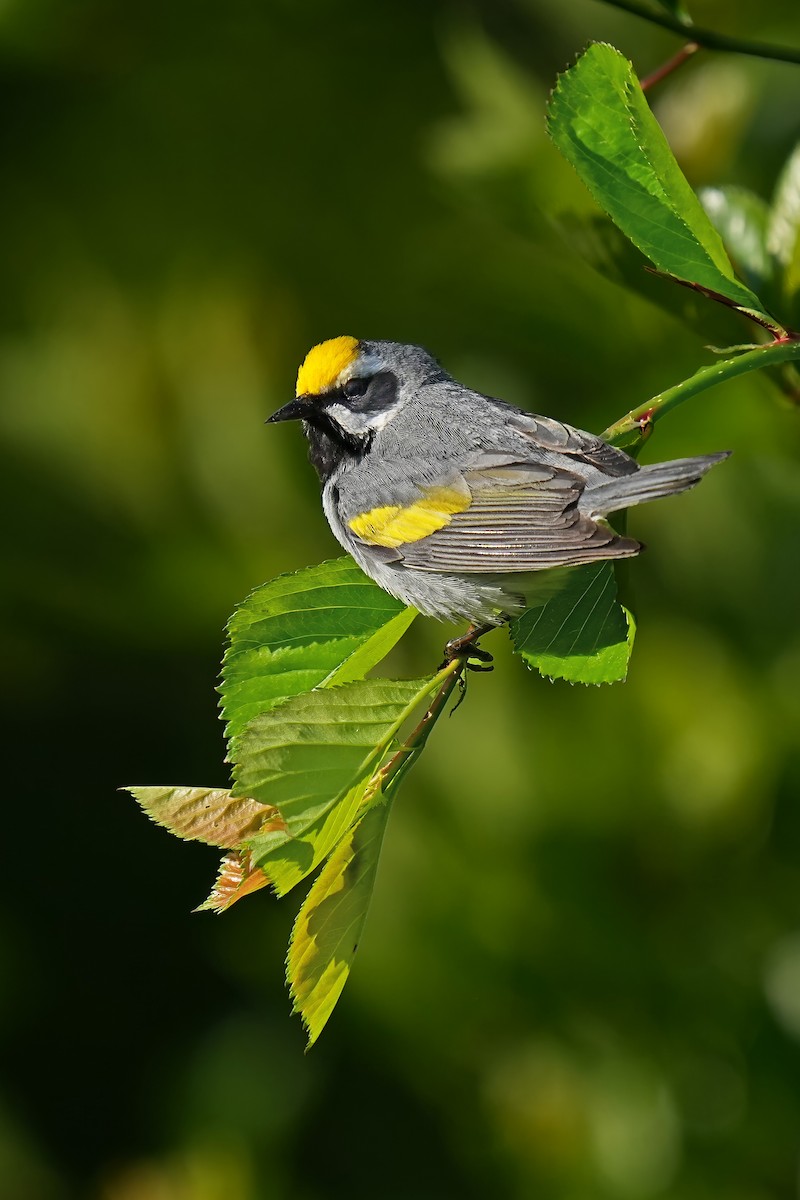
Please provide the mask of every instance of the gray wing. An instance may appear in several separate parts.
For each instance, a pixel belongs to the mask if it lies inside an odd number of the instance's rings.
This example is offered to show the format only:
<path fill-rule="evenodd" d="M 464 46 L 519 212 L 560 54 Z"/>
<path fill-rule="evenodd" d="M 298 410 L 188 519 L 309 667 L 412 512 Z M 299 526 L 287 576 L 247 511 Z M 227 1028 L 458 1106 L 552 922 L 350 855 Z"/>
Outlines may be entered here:
<path fill-rule="evenodd" d="M 610 527 L 579 511 L 578 503 L 585 486 L 578 462 L 574 472 L 552 464 L 517 462 L 464 471 L 459 481 L 469 489 L 471 500 L 466 510 L 453 514 L 445 526 L 418 540 L 403 543 L 391 556 L 411 569 L 448 572 L 492 574 L 535 571 L 551 567 L 573 565 L 638 554 L 642 546 L 637 541 L 617 535 Z"/>
<path fill-rule="evenodd" d="M 507 424 L 526 438 L 536 447 L 552 454 L 563 455 L 575 460 L 577 470 L 582 474 L 594 473 L 593 468 L 604 476 L 619 477 L 634 474 L 639 468 L 635 460 L 623 451 L 610 445 L 598 436 L 560 422 L 554 419 L 516 411 Z"/>

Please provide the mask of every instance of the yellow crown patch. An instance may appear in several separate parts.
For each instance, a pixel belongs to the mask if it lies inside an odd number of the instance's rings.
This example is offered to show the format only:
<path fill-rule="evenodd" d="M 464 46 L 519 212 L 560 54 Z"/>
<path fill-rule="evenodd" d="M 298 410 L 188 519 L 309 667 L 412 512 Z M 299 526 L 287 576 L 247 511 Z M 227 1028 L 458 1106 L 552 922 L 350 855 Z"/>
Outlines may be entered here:
<path fill-rule="evenodd" d="M 318 395 L 333 388 L 342 372 L 354 362 L 358 354 L 358 340 L 349 336 L 342 336 L 321 343 L 310 350 L 298 372 L 296 391 L 298 397 L 306 395 Z"/>

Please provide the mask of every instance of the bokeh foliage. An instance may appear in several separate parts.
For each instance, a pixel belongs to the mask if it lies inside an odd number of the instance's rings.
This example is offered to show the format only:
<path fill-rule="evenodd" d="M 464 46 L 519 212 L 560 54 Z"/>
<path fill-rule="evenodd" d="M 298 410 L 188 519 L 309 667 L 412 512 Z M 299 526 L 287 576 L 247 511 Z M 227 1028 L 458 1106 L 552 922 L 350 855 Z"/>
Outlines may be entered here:
<path fill-rule="evenodd" d="M 296 429 L 262 430 L 261 420 L 288 397 L 297 364 L 311 343 L 339 333 L 423 341 L 466 381 L 592 430 L 696 369 L 706 344 L 742 341 L 743 326 L 681 293 L 676 320 L 591 270 L 568 216 L 592 206 L 543 133 L 543 101 L 557 74 L 591 37 L 611 40 L 645 72 L 675 51 L 676 39 L 588 1 L 475 5 L 236 1 L 226 7 L 11 0 L 0 9 L 3 121 L 0 458 L 6 525 L 2 640 L 9 761 L 6 910 L 0 929 L 3 1082 L 0 1094 L 0 1195 L 114 1200 L 431 1195 L 779 1198 L 796 1192 L 800 1013 L 800 869 L 798 412 L 755 375 L 691 402 L 659 427 L 645 453 L 655 459 L 732 447 L 735 457 L 692 495 L 636 513 L 632 531 L 651 546 L 626 579 L 643 621 L 628 683 L 605 691 L 554 686 L 528 673 L 491 637 L 499 665 L 438 735 L 395 808 L 361 960 L 327 1040 L 308 1058 L 288 1014 L 279 962 L 293 913 L 260 893 L 219 921 L 187 911 L 201 899 L 218 855 L 159 836 L 114 789 L 136 777 L 218 783 L 223 743 L 213 692 L 224 621 L 234 604 L 265 579 L 335 553 Z M 796 68 L 706 55 L 653 93 L 654 108 L 693 186 L 739 185 L 767 198 L 798 133 Z M 711 0 L 692 6 L 697 20 L 729 32 L 800 44 L 796 4 L 778 0 L 767 11 Z M 398 653 L 396 675 L 424 675 L 449 630 L 418 622 Z"/>

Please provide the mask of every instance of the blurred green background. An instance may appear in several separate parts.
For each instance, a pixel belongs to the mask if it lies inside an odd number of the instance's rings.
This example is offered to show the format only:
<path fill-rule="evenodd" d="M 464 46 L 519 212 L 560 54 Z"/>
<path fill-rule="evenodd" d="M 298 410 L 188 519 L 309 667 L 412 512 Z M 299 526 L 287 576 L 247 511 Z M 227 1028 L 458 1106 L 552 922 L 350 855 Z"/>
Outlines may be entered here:
<path fill-rule="evenodd" d="M 4 914 L 0 920 L 0 1197 L 4 1200 L 322 1200 L 327 1197 L 756 1200 L 796 1196 L 800 1156 L 800 414 L 757 376 L 700 397 L 659 426 L 645 459 L 732 448 L 735 456 L 690 495 L 632 513 L 630 529 L 650 547 L 625 578 L 641 626 L 629 683 L 609 690 L 553 686 L 526 672 L 495 633 L 496 672 L 472 679 L 467 704 L 440 726 L 394 812 L 360 960 L 332 1022 L 309 1057 L 284 989 L 282 960 L 298 899 L 249 898 L 221 919 L 189 913 L 210 889 L 218 855 L 157 830 L 117 788 L 124 784 L 226 784 L 215 688 L 225 617 L 261 581 L 336 554 L 298 429 L 261 424 L 291 394 L 297 366 L 312 343 L 340 334 L 423 342 L 463 381 L 595 431 L 708 360 L 704 346 L 750 338 L 734 318 L 697 306 L 694 328 L 595 274 L 555 218 L 593 208 L 543 134 L 543 104 L 556 76 L 589 39 L 610 39 L 646 74 L 679 48 L 676 38 L 590 0 L 402 0 L 231 0 L 225 6 L 179 0 L 4 0 L 0 6 L 0 275 L 0 479 L 4 517 L 2 725 L 7 735 Z M 781 163 L 800 135 L 800 67 L 703 54 L 652 95 L 655 108 L 693 185 L 736 181 L 769 196 Z M 696 19 L 730 33 L 800 45 L 797 0 L 760 5 L 711 1 L 694 5 Z M 405 675 L 434 666 L 448 629 L 419 621 L 393 663 Z"/>

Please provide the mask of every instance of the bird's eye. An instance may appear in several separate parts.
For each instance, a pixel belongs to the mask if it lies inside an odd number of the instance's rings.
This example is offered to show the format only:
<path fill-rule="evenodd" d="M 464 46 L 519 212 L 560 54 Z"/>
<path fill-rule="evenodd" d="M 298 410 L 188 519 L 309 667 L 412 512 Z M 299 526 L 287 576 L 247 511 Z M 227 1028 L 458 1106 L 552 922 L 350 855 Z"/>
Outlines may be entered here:
<path fill-rule="evenodd" d="M 364 378 L 354 377 L 349 380 L 343 385 L 342 390 L 345 396 L 350 399 L 357 398 L 365 395 L 368 389 L 370 380 Z"/>

